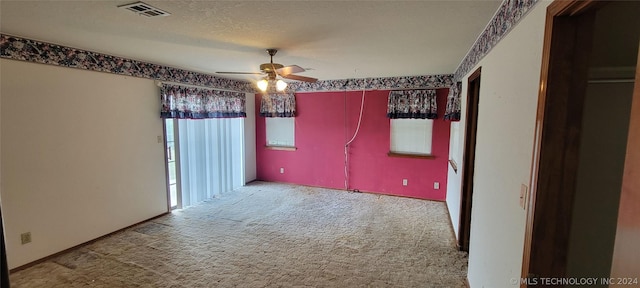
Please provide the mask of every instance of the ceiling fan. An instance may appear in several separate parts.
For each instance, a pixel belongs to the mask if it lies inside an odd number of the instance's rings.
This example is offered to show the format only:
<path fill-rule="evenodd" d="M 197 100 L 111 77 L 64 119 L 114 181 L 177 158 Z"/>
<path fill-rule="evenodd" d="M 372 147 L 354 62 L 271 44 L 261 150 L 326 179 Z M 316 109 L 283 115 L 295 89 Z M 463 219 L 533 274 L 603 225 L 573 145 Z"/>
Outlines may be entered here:
<path fill-rule="evenodd" d="M 215 72 L 221 74 L 245 74 L 266 75 L 265 80 L 276 80 L 278 76 L 287 79 L 314 83 L 318 79 L 304 76 L 296 75 L 294 74 L 306 71 L 305 69 L 297 65 L 293 65 L 285 66 L 281 64 L 273 62 L 273 56 L 277 53 L 278 49 L 267 49 L 266 51 L 270 56 L 270 63 L 264 63 L 260 65 L 260 72 Z"/>

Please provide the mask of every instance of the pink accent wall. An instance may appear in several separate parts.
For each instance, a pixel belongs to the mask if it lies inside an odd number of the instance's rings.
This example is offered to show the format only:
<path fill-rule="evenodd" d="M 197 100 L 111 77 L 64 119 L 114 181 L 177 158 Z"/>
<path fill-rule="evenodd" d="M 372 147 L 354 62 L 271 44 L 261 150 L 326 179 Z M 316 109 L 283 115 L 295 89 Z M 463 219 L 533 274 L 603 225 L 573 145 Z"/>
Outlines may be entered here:
<path fill-rule="evenodd" d="M 283 151 L 266 149 L 265 119 L 256 115 L 257 175 L 258 180 L 291 183 L 305 185 L 341 189 L 345 189 L 345 162 L 344 145 L 352 136 L 356 129 L 359 115 L 362 91 L 351 91 L 349 92 L 317 92 L 296 94 L 297 108 L 297 116 L 295 120 L 295 139 L 296 151 Z M 401 158 L 388 156 L 390 141 L 390 121 L 386 116 L 387 98 L 390 91 L 366 91 L 365 102 L 362 121 L 359 134 L 349 147 L 349 189 L 356 189 L 360 191 L 444 201 L 446 196 L 450 122 L 442 120 L 446 104 L 448 89 L 437 89 L 438 119 L 434 120 L 432 151 L 434 159 Z M 256 107 L 260 107 L 261 95 L 256 95 Z M 402 179 L 408 179 L 408 186 L 402 186 Z M 439 182 L 440 190 L 434 189 L 434 182 Z M 280 168 L 284 168 L 285 174 L 280 174 Z"/>

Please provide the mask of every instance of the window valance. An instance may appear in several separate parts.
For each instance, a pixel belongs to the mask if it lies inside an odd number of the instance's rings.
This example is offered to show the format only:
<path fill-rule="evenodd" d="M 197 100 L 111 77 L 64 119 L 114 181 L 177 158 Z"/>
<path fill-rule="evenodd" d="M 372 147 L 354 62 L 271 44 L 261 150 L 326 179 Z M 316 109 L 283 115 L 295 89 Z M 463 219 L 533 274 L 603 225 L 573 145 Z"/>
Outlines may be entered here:
<path fill-rule="evenodd" d="M 389 95 L 388 102 L 387 117 L 393 119 L 437 119 L 436 91 L 431 89 L 429 90 L 413 90 L 391 91 Z"/>
<path fill-rule="evenodd" d="M 461 94 L 460 96 L 461 90 L 461 82 L 457 82 L 450 87 L 449 92 L 447 99 L 446 112 L 445 110 L 444 120 L 459 121 L 461 116 Z"/>
<path fill-rule="evenodd" d="M 239 92 L 225 91 L 195 88 L 173 85 L 163 85 L 161 91 L 161 100 L 162 104 L 161 113 L 162 118 L 196 119 L 217 118 L 235 118 L 246 117 L 245 98 L 245 93 Z"/>
<path fill-rule="evenodd" d="M 261 100 L 260 111 L 260 116 L 265 117 L 295 117 L 296 109 L 296 102 L 294 93 L 264 93 Z"/>

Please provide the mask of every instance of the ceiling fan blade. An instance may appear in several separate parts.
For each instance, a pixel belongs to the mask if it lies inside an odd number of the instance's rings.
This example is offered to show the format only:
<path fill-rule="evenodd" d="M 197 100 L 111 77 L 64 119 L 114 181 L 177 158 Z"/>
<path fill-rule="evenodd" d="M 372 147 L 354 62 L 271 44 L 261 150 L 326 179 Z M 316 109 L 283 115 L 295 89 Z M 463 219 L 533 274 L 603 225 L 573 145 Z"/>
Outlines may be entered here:
<path fill-rule="evenodd" d="M 281 75 L 286 75 L 303 72 L 305 71 L 305 69 L 297 65 L 291 65 L 287 66 L 277 69 L 278 74 Z"/>
<path fill-rule="evenodd" d="M 282 77 L 288 79 L 300 81 L 309 82 L 313 83 L 317 81 L 319 79 L 303 76 L 291 74 L 289 75 L 279 75 Z"/>
<path fill-rule="evenodd" d="M 218 74 L 239 74 L 256 75 L 260 75 L 265 74 L 262 72 L 215 72 Z"/>

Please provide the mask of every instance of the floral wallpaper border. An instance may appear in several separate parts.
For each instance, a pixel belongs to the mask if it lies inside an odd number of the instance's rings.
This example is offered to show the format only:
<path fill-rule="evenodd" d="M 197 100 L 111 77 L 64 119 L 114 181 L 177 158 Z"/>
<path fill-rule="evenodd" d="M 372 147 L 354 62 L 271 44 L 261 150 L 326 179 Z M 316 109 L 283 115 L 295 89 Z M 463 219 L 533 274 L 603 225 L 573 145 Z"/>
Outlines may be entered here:
<path fill-rule="evenodd" d="M 454 84 L 453 74 L 446 74 L 442 75 L 407 76 L 399 77 L 364 78 L 352 79 L 326 80 L 318 81 L 314 83 L 304 82 L 295 82 L 289 83 L 289 87 L 290 91 L 301 92 L 343 91 L 346 90 L 386 90 L 409 89 L 426 89 L 447 88 Z"/>
<path fill-rule="evenodd" d="M 0 33 L 0 58 L 18 60 L 109 73 L 205 87 L 252 93 L 260 93 L 252 82 L 218 77 L 211 75 L 124 58 L 38 41 Z M 435 75 L 367 78 L 328 80 L 322 80 L 314 83 L 302 82 L 291 82 L 286 90 L 297 92 L 312 92 L 358 90 L 430 89 L 450 87 L 454 83 L 452 74 Z"/>
<path fill-rule="evenodd" d="M 216 77 L 211 75 L 118 57 L 59 45 L 42 42 L 4 34 L 0 34 L 0 57 L 4 58 L 117 74 L 215 88 L 244 92 L 257 93 L 256 88 L 252 82 Z M 539 0 L 504 0 L 496 13 L 464 59 L 453 74 L 353 79 L 323 80 L 314 83 L 300 82 L 293 82 L 289 84 L 288 90 L 298 92 L 310 92 L 356 90 L 430 89 L 437 88 L 449 88 L 457 80 L 461 80 L 519 21 Z"/>
<path fill-rule="evenodd" d="M 195 72 L 159 65 L 98 53 L 59 45 L 42 42 L 4 34 L 0 34 L 0 57 L 10 59 L 75 68 L 94 71 L 166 81 L 199 86 L 244 92 L 256 93 L 252 82 L 216 77 L 211 75 Z"/>
<path fill-rule="evenodd" d="M 454 73 L 454 79 L 459 81 L 506 35 L 520 20 L 539 0 L 504 0 L 494 16 L 479 37 Z"/>

